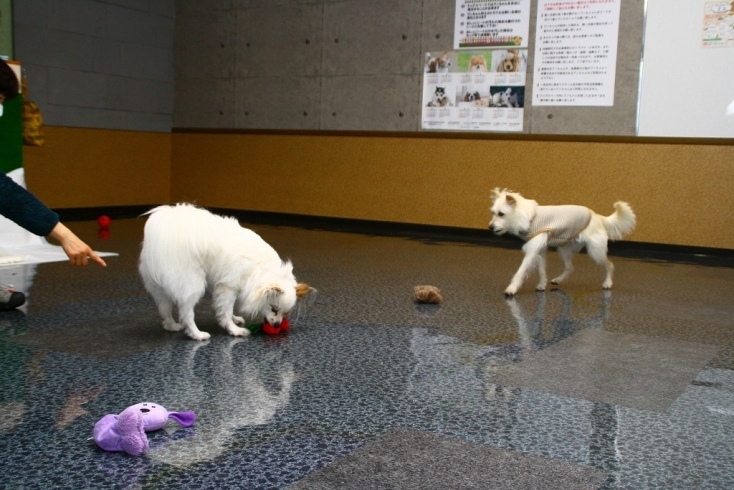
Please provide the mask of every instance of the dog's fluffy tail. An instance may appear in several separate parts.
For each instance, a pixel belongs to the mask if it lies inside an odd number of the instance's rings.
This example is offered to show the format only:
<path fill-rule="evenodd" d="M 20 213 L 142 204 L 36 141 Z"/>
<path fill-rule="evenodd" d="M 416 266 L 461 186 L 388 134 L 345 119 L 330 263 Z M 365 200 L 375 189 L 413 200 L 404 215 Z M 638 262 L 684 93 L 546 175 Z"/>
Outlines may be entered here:
<path fill-rule="evenodd" d="M 603 218 L 604 225 L 610 240 L 620 240 L 631 232 L 632 232 L 636 224 L 636 217 L 632 209 L 626 202 L 619 201 L 614 204 L 615 212 L 611 215 Z"/>

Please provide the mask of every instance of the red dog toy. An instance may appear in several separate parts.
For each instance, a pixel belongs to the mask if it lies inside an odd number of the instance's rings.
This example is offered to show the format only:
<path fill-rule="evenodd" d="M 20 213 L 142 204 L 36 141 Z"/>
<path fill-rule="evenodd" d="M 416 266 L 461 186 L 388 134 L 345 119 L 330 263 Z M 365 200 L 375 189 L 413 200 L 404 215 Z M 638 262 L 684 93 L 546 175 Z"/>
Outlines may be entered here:
<path fill-rule="evenodd" d="M 106 215 L 102 215 L 98 217 L 97 222 L 100 228 L 104 230 L 106 230 L 110 227 L 111 221 L 110 217 Z"/>
<path fill-rule="evenodd" d="M 276 327 L 272 325 L 267 322 L 264 323 L 262 327 L 262 331 L 268 335 L 277 335 L 283 332 L 288 332 L 290 328 L 289 322 L 288 322 L 287 318 L 283 318 L 281 322 L 280 326 Z"/>
<path fill-rule="evenodd" d="M 287 318 L 283 318 L 281 324 L 277 327 L 274 326 L 266 322 L 260 325 L 250 325 L 247 327 L 253 334 L 259 330 L 268 335 L 278 335 L 282 332 L 288 332 L 290 328 Z"/>

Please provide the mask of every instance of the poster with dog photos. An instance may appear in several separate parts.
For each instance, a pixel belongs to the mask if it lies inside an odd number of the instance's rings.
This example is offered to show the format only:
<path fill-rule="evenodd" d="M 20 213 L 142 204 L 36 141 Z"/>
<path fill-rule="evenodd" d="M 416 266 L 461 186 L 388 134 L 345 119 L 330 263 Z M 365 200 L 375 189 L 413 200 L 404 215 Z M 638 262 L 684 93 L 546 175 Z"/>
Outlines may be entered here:
<path fill-rule="evenodd" d="M 527 48 L 528 44 L 531 0 L 456 0 L 454 35 L 454 49 L 495 48 L 508 47 L 513 48 Z"/>
<path fill-rule="evenodd" d="M 422 109 L 422 129 L 472 131 L 523 131 L 527 58 L 527 50 L 517 49 L 487 49 L 467 51 L 445 51 L 426 54 L 423 82 Z"/>

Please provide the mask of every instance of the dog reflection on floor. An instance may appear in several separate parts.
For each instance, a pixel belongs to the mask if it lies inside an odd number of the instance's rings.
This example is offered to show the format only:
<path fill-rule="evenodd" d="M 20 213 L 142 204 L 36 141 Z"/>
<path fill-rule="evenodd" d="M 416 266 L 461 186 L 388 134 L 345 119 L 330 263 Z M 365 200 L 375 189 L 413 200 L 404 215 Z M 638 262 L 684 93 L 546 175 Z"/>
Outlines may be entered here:
<path fill-rule="evenodd" d="M 523 307 L 532 301 L 532 297 L 514 298 L 505 301 L 517 328 L 506 331 L 501 328 L 494 340 L 468 341 L 458 337 L 437 333 L 425 328 L 413 328 L 409 339 L 414 365 L 406 384 L 406 398 L 420 399 L 423 404 L 474 414 L 498 409 L 497 420 L 501 421 L 506 415 L 501 407 L 485 403 L 488 399 L 510 401 L 519 396 L 522 390 L 497 384 L 496 375 L 506 367 L 522 362 L 536 352 L 550 347 L 584 329 L 602 329 L 609 312 L 611 301 L 611 290 L 584 296 L 581 301 L 559 289 L 554 289 L 549 294 L 539 293 L 535 295 L 537 301 L 532 312 L 526 313 Z M 573 313 L 573 309 L 582 303 L 586 314 Z M 482 393 L 482 398 L 476 397 L 472 393 Z M 556 313 L 553 317 L 547 318 L 549 313 Z"/>
<path fill-rule="evenodd" d="M 605 290 L 601 292 L 600 312 L 595 316 L 585 319 L 574 317 L 572 311 L 575 300 L 560 289 L 553 289 L 550 293 L 560 298 L 560 313 L 550 320 L 546 320 L 546 308 L 548 295 L 543 293 L 536 293 L 537 302 L 533 314 L 526 314 L 519 300 L 513 297 L 505 301 L 518 327 L 517 341 L 512 343 L 484 347 L 476 354 L 482 363 L 489 378 L 504 365 L 512 364 L 521 362 L 534 352 L 547 348 L 569 337 L 582 329 L 602 329 L 605 321 L 608 317 L 611 304 L 611 290 Z"/>
<path fill-rule="evenodd" d="M 160 398 L 169 406 L 184 407 L 198 412 L 194 436 L 169 442 L 161 447 L 150 451 L 149 456 L 153 460 L 177 466 L 185 466 L 214 459 L 225 451 L 237 429 L 269 423 L 279 408 L 287 406 L 295 376 L 293 365 L 284 359 L 284 353 L 278 344 L 270 345 L 265 354 L 253 357 L 254 350 L 243 352 L 250 342 L 240 338 L 217 338 L 214 342 L 189 344 L 187 355 L 175 360 L 181 353 L 172 353 L 170 371 L 176 374 L 167 387 L 167 395 Z M 208 352 L 197 360 L 197 352 L 201 348 Z M 198 376 L 198 372 L 207 372 L 206 377 Z"/>
<path fill-rule="evenodd" d="M 517 299 L 513 298 L 507 299 L 506 302 L 512 314 L 518 325 L 518 331 L 521 345 L 530 347 L 534 345 L 546 347 L 563 339 L 584 328 L 603 328 L 604 321 L 608 316 L 608 311 L 611 301 L 611 290 L 602 291 L 601 311 L 598 316 L 584 320 L 572 317 L 573 299 L 560 289 L 553 289 L 551 292 L 561 298 L 561 313 L 550 321 L 548 331 L 544 332 L 546 302 L 546 294 L 537 294 L 538 302 L 533 316 L 526 315 Z"/>

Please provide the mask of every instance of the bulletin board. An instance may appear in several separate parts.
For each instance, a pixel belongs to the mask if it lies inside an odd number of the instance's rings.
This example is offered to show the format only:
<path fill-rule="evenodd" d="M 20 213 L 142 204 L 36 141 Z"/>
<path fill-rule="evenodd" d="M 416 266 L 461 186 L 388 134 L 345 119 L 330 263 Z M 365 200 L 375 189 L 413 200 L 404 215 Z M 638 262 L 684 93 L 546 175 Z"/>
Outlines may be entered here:
<path fill-rule="evenodd" d="M 644 24 L 644 0 L 555 0 L 549 1 L 531 0 L 529 8 L 528 42 L 518 46 L 524 67 L 523 80 L 508 80 L 504 89 L 517 87 L 519 107 L 504 107 L 505 116 L 489 120 L 495 125 L 490 130 L 507 131 L 537 135 L 578 135 L 624 137 L 636 137 L 639 100 L 640 70 Z M 605 67 L 607 80 L 572 80 L 574 85 L 598 86 L 603 82 L 605 87 L 603 103 L 588 103 L 577 98 L 574 102 L 553 103 L 546 101 L 534 102 L 540 90 L 549 90 L 547 78 L 541 79 L 535 72 L 541 61 L 547 69 L 555 52 L 539 60 L 537 53 L 540 48 L 547 53 L 549 47 L 547 38 L 565 36 L 566 25 L 550 25 L 549 13 L 565 16 L 569 11 L 592 10 L 597 9 L 580 17 L 576 14 L 574 23 L 586 23 L 574 32 L 575 39 L 562 46 L 565 57 L 593 56 L 595 62 L 602 54 L 611 61 Z M 482 51 L 480 46 L 467 47 L 460 31 L 463 26 L 450 23 L 461 20 L 449 7 L 458 7 L 459 3 L 474 4 L 471 0 L 456 0 L 452 2 L 434 0 L 424 4 L 423 9 L 433 14 L 422 16 L 428 32 L 440 33 L 451 28 L 454 32 L 453 45 L 469 51 Z M 422 52 L 432 59 L 439 56 L 449 48 L 449 44 L 436 34 L 435 39 L 427 38 Z M 461 100 L 464 93 L 472 94 L 471 85 L 477 86 L 480 100 L 485 100 L 485 83 L 465 83 L 460 77 L 454 99 Z M 442 130 L 446 127 L 425 125 L 430 92 L 426 92 L 425 77 L 433 74 L 424 74 L 424 86 L 421 110 L 421 130 Z M 472 117 L 480 112 L 475 107 L 463 109 L 472 125 L 457 124 L 454 129 L 466 131 L 482 130 L 473 123 L 482 119 Z M 452 60 L 447 74 L 437 74 L 438 82 L 448 84 L 448 77 L 462 71 L 458 57 Z M 580 36 L 598 41 L 602 31 L 613 30 L 614 36 L 586 48 Z M 505 46 L 492 51 L 492 62 L 501 49 L 509 50 L 513 48 Z M 436 110 L 428 108 L 437 114 L 440 121 L 441 112 L 450 112 L 442 107 Z M 601 53 L 593 52 L 599 43 L 605 51 Z M 496 0 L 497 4 L 504 8 L 509 2 Z M 490 88 L 487 100 L 495 95 Z M 490 106 L 492 117 L 498 110 Z M 615 9 L 614 16 L 605 11 Z M 597 7 L 609 7 L 599 12 Z M 502 86 L 496 79 L 493 85 Z M 523 10 L 512 5 L 514 11 Z M 603 23 L 609 23 L 608 27 L 600 27 Z M 580 50 L 571 54 L 571 48 Z M 489 0 L 477 0 L 478 4 Z"/>
<path fill-rule="evenodd" d="M 734 2 L 705 0 L 647 0 L 638 122 L 638 135 L 655 137 L 734 138 Z"/>

